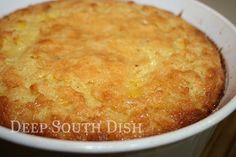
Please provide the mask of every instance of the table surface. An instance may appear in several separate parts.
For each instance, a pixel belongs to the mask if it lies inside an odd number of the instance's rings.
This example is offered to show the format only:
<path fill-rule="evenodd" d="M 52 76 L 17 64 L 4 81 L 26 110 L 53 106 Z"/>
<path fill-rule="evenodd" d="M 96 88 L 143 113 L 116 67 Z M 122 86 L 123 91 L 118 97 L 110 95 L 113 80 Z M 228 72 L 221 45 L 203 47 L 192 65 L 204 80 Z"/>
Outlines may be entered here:
<path fill-rule="evenodd" d="M 232 114 L 218 125 L 212 136 L 206 145 L 200 156 L 201 157 L 236 157 L 236 116 L 236 112 L 235 112 Z"/>
<path fill-rule="evenodd" d="M 233 120 L 235 125 L 236 123 L 236 112 L 233 113 L 235 114 L 233 114 L 219 125 L 215 133 L 209 142 L 202 154 L 201 157 L 215 157 L 216 153 L 218 157 L 235 157 L 236 155 L 236 129 L 233 131 L 228 132 L 226 138 L 222 133 L 226 134 L 225 133 L 225 131 L 224 131 L 226 127 L 232 127 L 232 122 Z M 35 156 L 33 157 L 42 156 L 59 156 L 57 157 L 66 156 L 78 156 L 75 154 L 58 153 L 41 150 L 34 149 L 14 144 L 7 142 L 3 140 L 0 140 L 0 147 L 1 145 L 0 157 L 4 157 L 11 156 L 11 157 L 18 156 Z M 222 14 L 226 17 L 233 23 L 236 25 L 236 0 L 200 0 L 210 6 Z M 230 146 L 229 150 L 226 151 L 222 147 L 223 144 L 224 146 L 228 145 Z M 223 143 L 218 143 L 220 139 L 224 139 L 226 142 L 226 144 Z M 217 149 L 219 151 L 212 151 L 213 149 Z M 229 136 L 234 136 L 234 139 L 233 139 Z M 219 148 L 219 144 L 222 145 Z M 235 126 L 233 129 L 236 128 Z"/>
<path fill-rule="evenodd" d="M 210 6 L 219 12 L 227 18 L 233 23 L 236 25 L 236 0 L 199 0 Z"/>

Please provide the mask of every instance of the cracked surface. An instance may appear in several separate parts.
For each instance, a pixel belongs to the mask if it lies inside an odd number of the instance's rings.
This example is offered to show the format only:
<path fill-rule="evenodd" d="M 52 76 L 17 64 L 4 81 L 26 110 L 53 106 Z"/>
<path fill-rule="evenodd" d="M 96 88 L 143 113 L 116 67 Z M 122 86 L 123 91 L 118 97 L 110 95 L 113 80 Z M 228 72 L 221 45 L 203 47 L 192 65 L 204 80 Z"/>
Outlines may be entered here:
<path fill-rule="evenodd" d="M 7 127 L 11 128 L 11 120 L 17 120 L 21 122 L 36 123 L 47 123 L 50 128 L 37 135 L 70 140 L 123 140 L 160 134 L 189 125 L 209 115 L 217 105 L 224 88 L 224 71 L 219 52 L 216 46 L 201 32 L 177 16 L 163 10 L 148 6 L 143 6 L 130 2 L 123 2 L 111 0 L 60 0 L 62 1 L 44 3 L 14 12 L 0 20 L 0 113 L 0 124 Z M 50 129 L 53 120 L 71 123 L 94 123 L 112 120 L 118 123 L 142 123 L 142 132 L 136 133 L 115 132 L 110 134 L 106 132 L 108 126 L 103 125 L 100 132 L 60 133 L 53 133 Z"/>

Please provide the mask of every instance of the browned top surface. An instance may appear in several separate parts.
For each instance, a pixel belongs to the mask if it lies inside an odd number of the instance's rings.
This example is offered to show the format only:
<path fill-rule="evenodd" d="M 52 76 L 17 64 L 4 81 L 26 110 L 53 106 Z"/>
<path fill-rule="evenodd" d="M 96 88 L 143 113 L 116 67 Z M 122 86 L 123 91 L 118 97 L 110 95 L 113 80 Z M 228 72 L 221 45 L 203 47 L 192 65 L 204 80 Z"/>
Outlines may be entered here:
<path fill-rule="evenodd" d="M 170 13 L 153 7 L 136 5 L 132 3 L 109 0 L 61 0 L 63 1 L 45 3 L 14 12 L 0 21 L 0 113 L 0 124 L 11 128 L 11 120 L 18 120 L 22 122 L 47 123 L 50 127 L 38 135 L 74 140 L 120 140 L 154 135 L 177 129 L 197 121 L 211 113 L 218 101 L 222 92 L 224 84 L 224 73 L 221 63 L 220 56 L 216 47 L 205 35 L 178 17 Z M 111 120 L 121 123 L 142 123 L 142 132 L 131 132 L 127 133 L 118 131 L 108 134 L 106 125 L 102 125 L 100 132 L 87 132 L 83 130 L 79 133 L 53 133 L 50 129 L 53 120 L 59 120 L 63 123 L 96 123 Z"/>

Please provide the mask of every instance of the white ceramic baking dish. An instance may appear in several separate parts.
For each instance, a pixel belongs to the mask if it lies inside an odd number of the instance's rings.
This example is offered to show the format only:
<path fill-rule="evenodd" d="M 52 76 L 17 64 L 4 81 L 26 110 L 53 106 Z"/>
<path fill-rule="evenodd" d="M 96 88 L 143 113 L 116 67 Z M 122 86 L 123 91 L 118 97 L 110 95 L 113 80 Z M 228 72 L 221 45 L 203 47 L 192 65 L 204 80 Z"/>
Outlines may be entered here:
<path fill-rule="evenodd" d="M 219 105 L 218 110 L 206 118 L 190 126 L 171 132 L 160 135 L 132 140 L 108 142 L 91 142 L 69 141 L 53 139 L 18 133 L 14 133 L 10 130 L 0 126 L 0 138 L 19 144 L 37 148 L 57 151 L 81 153 L 119 153 L 119 155 L 138 156 L 153 156 L 154 154 L 157 156 L 178 156 L 193 157 L 198 156 L 206 142 L 209 138 L 213 130 L 215 125 L 224 119 L 236 109 L 236 32 L 236 28 L 226 19 L 218 13 L 207 6 L 197 1 L 191 0 L 133 0 L 138 3 L 146 4 L 163 8 L 177 14 L 182 13 L 182 17 L 195 26 L 204 32 L 216 43 L 219 48 L 222 48 L 222 54 L 224 58 L 227 72 L 227 78 L 225 94 Z M 40 2 L 43 0 L 9 0 L 7 1 L 0 1 L 0 15 L 2 16 L 16 9 Z"/>

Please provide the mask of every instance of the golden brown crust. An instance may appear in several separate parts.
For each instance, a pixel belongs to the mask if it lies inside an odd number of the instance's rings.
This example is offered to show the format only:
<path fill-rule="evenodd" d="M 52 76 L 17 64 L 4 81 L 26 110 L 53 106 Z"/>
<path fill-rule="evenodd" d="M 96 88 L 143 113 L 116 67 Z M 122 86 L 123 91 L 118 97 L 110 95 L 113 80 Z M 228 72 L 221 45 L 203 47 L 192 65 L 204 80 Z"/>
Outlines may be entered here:
<path fill-rule="evenodd" d="M 29 133 L 49 137 L 72 140 L 122 140 L 155 135 L 174 130 L 191 124 L 209 115 L 216 106 L 224 88 L 225 75 L 219 51 L 215 45 L 201 32 L 187 23 L 179 17 L 163 10 L 148 6 L 143 6 L 130 2 L 123 2 L 112 0 L 63 0 L 55 2 L 49 2 L 33 6 L 15 12 L 0 20 L 0 113 L 0 124 L 7 127 L 11 127 L 11 120 L 30 123 L 46 123 L 49 127 L 42 132 L 35 133 L 31 131 Z M 142 123 L 142 132 L 122 132 L 116 131 L 112 133 L 107 132 L 108 125 L 102 125 L 100 132 L 87 131 L 82 129 L 79 133 L 72 132 L 67 133 L 59 132 L 52 132 L 53 127 L 52 122 L 58 120 L 62 123 L 97 123 L 111 120 L 120 123 Z"/>

